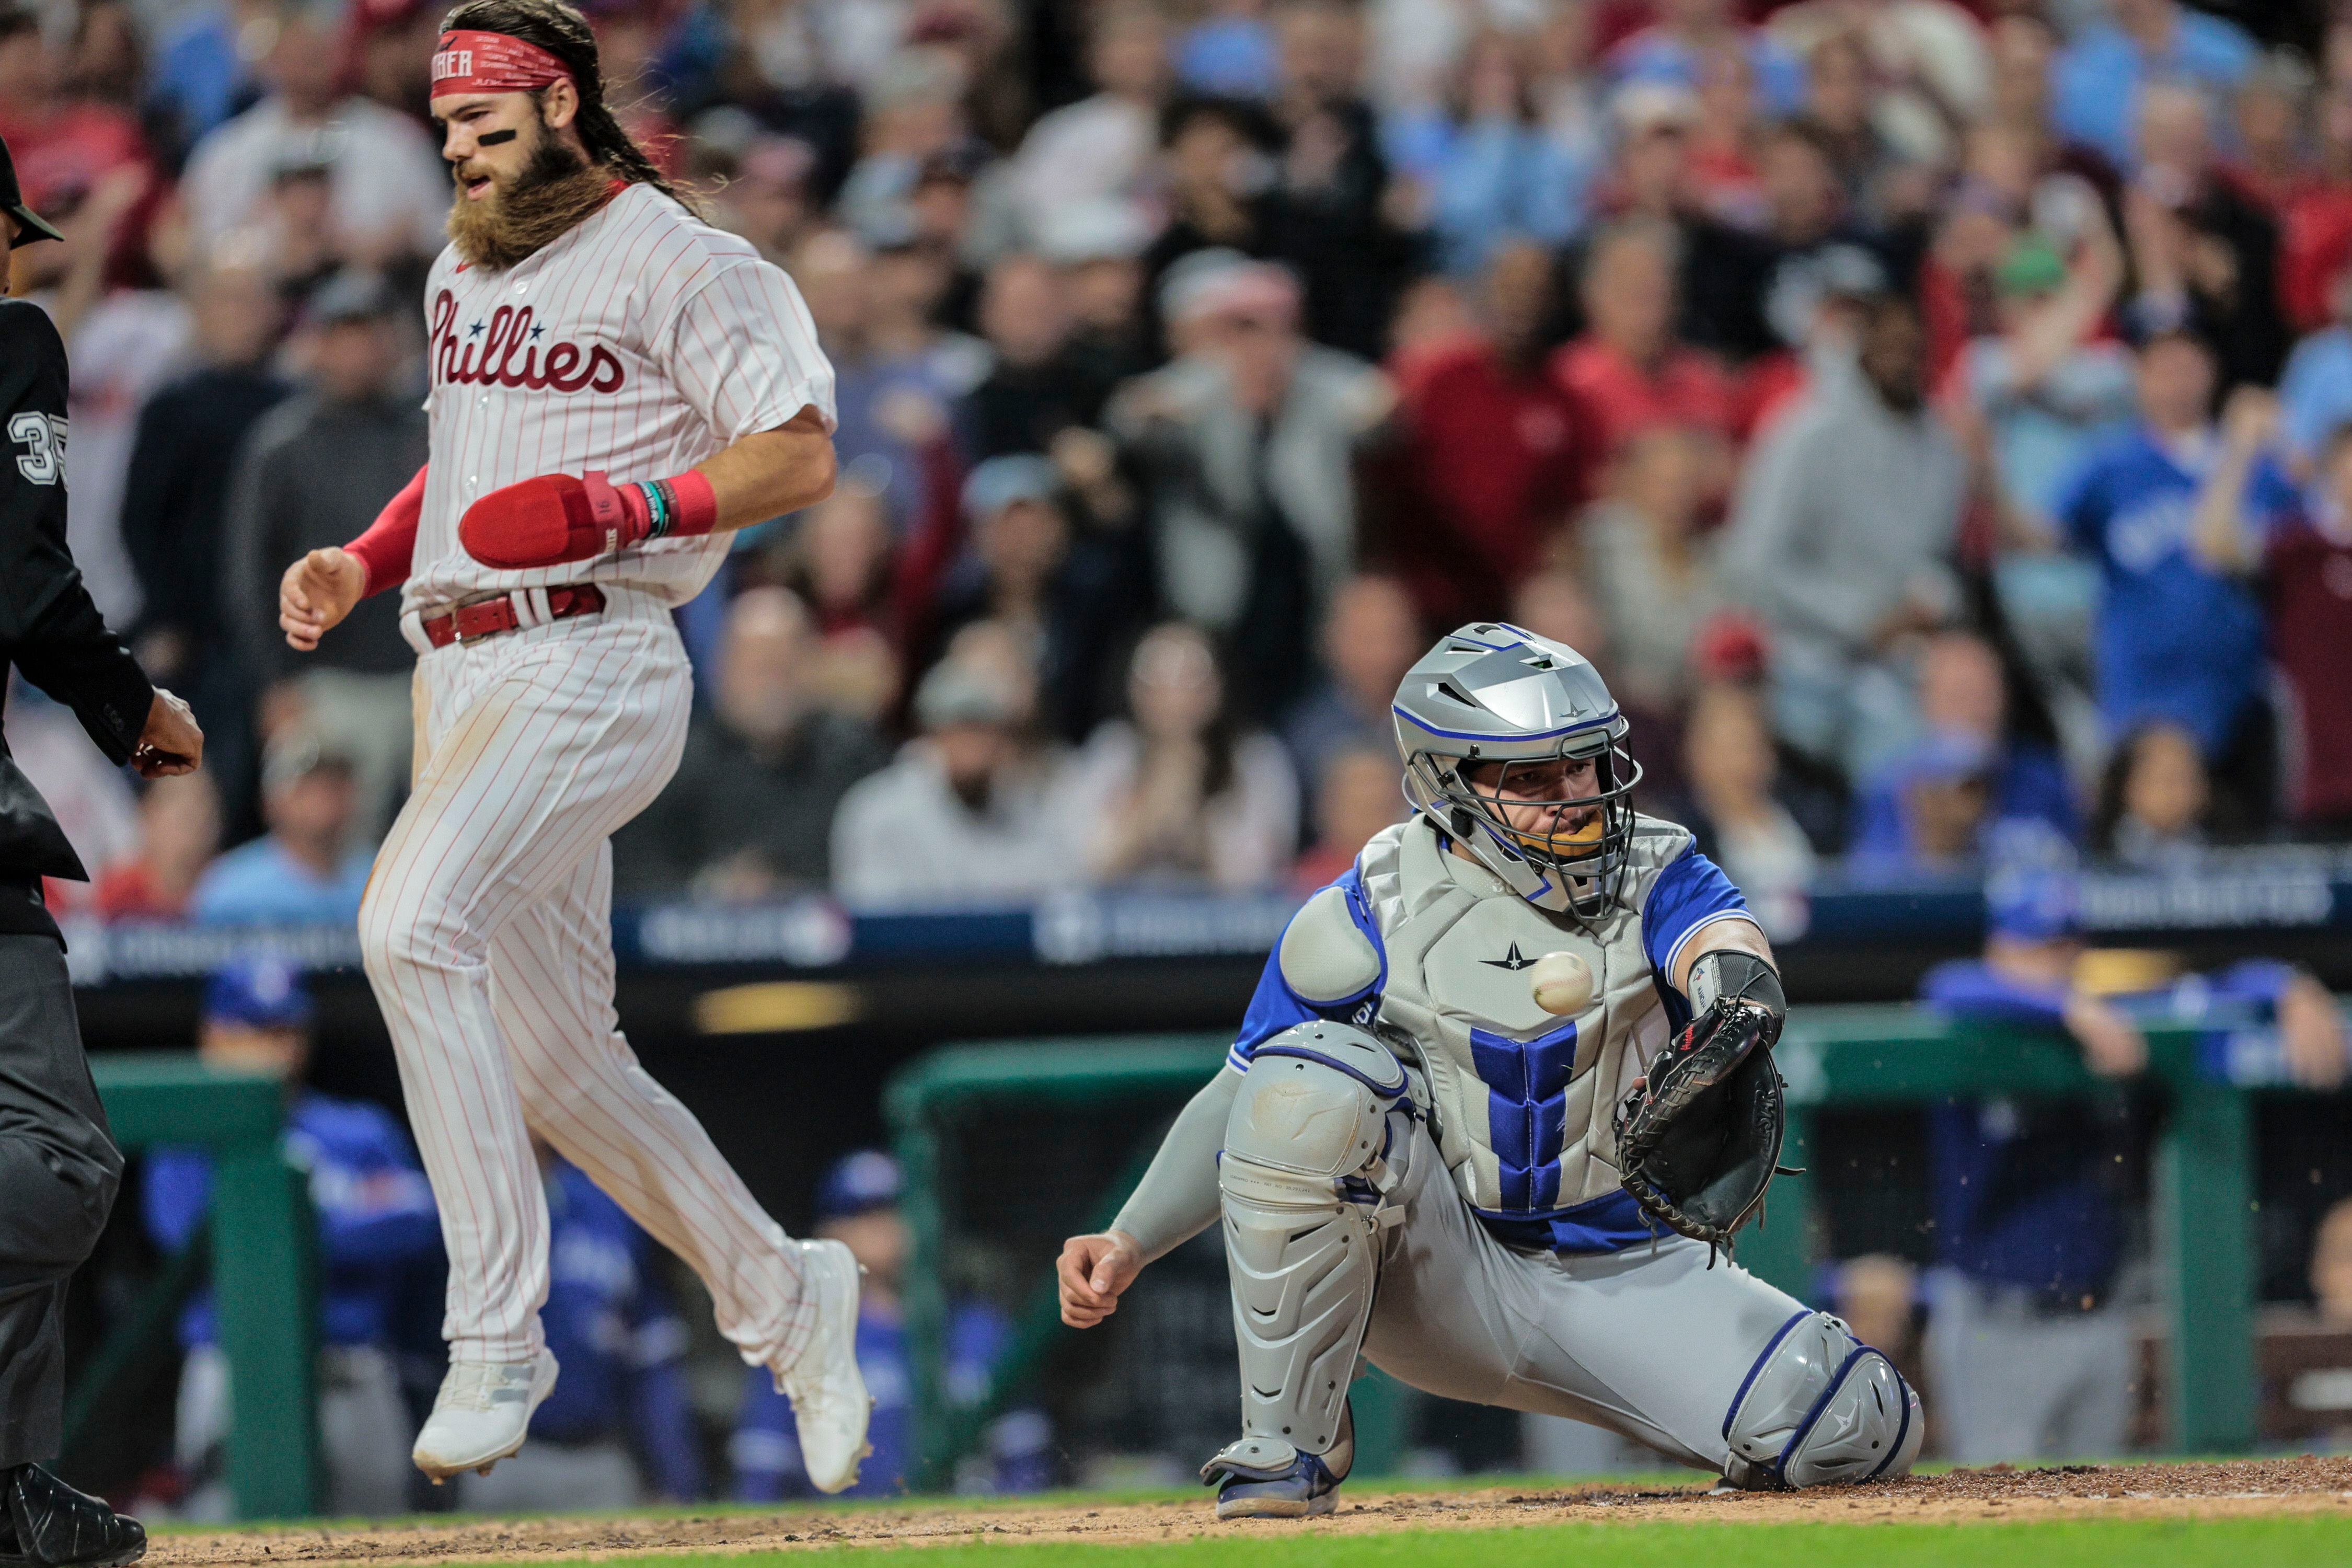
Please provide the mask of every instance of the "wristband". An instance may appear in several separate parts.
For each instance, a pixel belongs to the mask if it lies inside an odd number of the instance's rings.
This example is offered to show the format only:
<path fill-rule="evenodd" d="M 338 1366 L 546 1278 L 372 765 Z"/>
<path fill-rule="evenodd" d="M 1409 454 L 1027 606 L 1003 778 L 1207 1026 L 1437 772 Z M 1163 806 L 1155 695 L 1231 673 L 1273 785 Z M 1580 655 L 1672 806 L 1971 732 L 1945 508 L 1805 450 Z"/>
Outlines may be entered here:
<path fill-rule="evenodd" d="M 689 470 L 667 479 L 633 481 L 614 489 L 628 519 L 624 544 L 663 538 L 703 535 L 711 531 L 718 519 L 715 494 L 708 479 L 698 470 Z"/>

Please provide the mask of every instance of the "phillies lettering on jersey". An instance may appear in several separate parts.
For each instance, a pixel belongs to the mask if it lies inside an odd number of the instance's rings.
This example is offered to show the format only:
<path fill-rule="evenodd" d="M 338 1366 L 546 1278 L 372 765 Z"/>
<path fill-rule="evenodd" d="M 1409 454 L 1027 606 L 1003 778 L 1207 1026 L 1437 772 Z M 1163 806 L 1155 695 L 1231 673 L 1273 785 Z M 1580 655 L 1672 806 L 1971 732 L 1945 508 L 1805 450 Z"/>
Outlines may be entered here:
<path fill-rule="evenodd" d="M 487 322 L 478 319 L 459 330 L 455 296 L 445 288 L 433 300 L 430 342 L 435 383 L 481 384 L 572 393 L 584 388 L 600 393 L 617 392 L 626 379 L 619 360 L 601 343 L 583 352 L 579 344 L 566 339 L 547 342 L 543 364 L 540 341 L 547 330 L 536 322 L 533 308 L 497 307 Z"/>
<path fill-rule="evenodd" d="M 488 594 L 585 583 L 645 589 L 675 606 L 699 592 L 729 551 L 723 535 L 666 539 L 589 561 L 520 571 L 496 571 L 467 556 L 457 536 L 459 518 L 483 494 L 541 474 L 604 471 L 615 482 L 673 476 L 746 436 L 780 427 L 810 406 L 834 425 L 834 377 L 796 288 L 746 241 L 707 226 L 653 187 L 635 184 L 558 240 L 506 271 L 463 265 L 452 247 L 436 260 L 424 295 L 431 347 L 430 465 L 404 609 L 425 611 Z"/>

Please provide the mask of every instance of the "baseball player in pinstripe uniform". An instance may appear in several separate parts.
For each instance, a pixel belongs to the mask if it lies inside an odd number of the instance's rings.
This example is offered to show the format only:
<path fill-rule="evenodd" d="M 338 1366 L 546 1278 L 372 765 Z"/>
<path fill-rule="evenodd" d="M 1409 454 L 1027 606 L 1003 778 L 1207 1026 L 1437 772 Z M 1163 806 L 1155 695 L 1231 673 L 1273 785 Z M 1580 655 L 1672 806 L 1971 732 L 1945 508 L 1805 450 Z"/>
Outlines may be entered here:
<path fill-rule="evenodd" d="M 1329 1512 L 1353 1453 L 1346 1393 L 1360 1354 L 1409 1384 L 1441 1395 L 1586 1420 L 1744 1487 L 1804 1486 L 1903 1472 L 1923 1434 L 1916 1399 L 1884 1354 L 1717 1253 L 1759 1206 L 1780 1150 L 1781 1100 L 1769 1057 L 1786 1006 L 1769 946 L 1737 890 L 1678 826 L 1635 813 L 1626 721 L 1596 671 L 1572 649 L 1508 626 L 1483 622 L 1451 633 L 1406 675 L 1393 707 L 1412 818 L 1374 837 L 1351 868 L 1305 903 L 1272 954 L 1226 1067 L 1190 1102 L 1110 1230 L 1068 1241 L 1058 1268 L 1064 1320 L 1083 1328 L 1103 1321 L 1146 1264 L 1222 1218 L 1242 1373 L 1242 1436 L 1203 1467 L 1223 1518 Z"/>
<path fill-rule="evenodd" d="M 690 704 L 690 671 L 670 613 L 705 586 L 727 552 L 725 532 L 820 500 L 833 487 L 834 377 L 795 287 L 742 240 L 705 226 L 675 195 L 606 108 L 593 37 L 562 0 L 467 0 L 449 14 L 433 62 L 432 105 L 457 185 L 447 247 L 428 279 L 430 460 L 362 538 L 295 562 L 281 582 L 281 623 L 292 646 L 308 650 L 364 595 L 404 584 L 403 627 L 418 655 L 414 792 L 380 850 L 360 921 L 365 965 L 394 1040 L 419 1149 L 437 1198 L 450 1264 L 445 1331 L 452 1364 L 413 1458 L 436 1481 L 514 1454 L 557 1374 L 538 1316 L 548 1289 L 548 1211 L 529 1138 L 534 1130 L 696 1269 L 711 1292 L 721 1332 L 792 1397 L 812 1480 L 829 1492 L 851 1484 L 865 1449 L 869 1404 L 853 1353 L 858 1270 L 841 1243 L 793 1241 L 761 1210 L 693 1116 L 643 1071 L 615 1026 L 608 837 L 652 800 L 678 764 Z"/>

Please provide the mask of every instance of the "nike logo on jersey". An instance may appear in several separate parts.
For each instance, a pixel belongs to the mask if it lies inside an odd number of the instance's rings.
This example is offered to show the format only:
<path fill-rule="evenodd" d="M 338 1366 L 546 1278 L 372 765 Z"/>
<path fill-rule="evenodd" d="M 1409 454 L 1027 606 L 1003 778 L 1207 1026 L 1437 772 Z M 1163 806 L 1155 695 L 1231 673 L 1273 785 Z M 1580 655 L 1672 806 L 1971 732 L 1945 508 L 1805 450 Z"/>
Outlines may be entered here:
<path fill-rule="evenodd" d="M 1505 957 L 1500 959 L 1477 961 L 1486 965 L 1515 972 L 1532 967 L 1537 961 L 1523 956 L 1517 943 L 1513 942 L 1509 947 Z"/>

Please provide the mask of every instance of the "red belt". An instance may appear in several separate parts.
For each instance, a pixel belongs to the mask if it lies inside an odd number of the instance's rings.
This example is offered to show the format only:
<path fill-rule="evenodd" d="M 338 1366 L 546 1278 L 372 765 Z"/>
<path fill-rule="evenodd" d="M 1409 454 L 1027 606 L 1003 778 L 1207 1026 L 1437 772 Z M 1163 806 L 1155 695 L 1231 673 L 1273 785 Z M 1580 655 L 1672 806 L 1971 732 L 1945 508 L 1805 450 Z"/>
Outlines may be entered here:
<path fill-rule="evenodd" d="M 472 641 L 530 625 L 545 624 L 603 611 L 607 602 L 599 586 L 592 585 L 555 586 L 541 590 L 520 590 L 506 595 L 462 605 L 450 612 L 421 617 L 420 626 L 427 640 L 435 648 Z M 546 609 L 543 619 L 518 608 L 516 599 L 543 595 Z"/>

